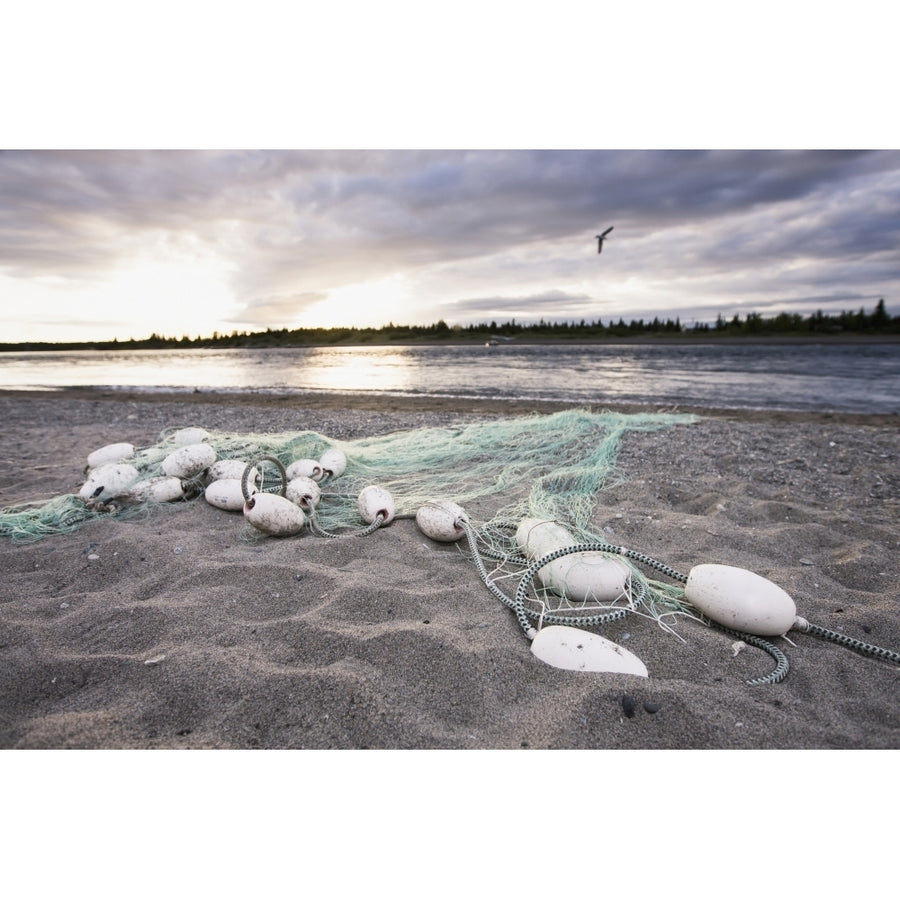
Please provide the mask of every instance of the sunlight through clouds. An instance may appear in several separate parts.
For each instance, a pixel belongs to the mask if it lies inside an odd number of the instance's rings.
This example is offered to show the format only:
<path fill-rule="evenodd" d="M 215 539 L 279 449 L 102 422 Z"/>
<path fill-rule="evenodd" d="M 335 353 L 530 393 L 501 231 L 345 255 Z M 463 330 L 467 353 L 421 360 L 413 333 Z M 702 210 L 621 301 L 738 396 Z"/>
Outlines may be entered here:
<path fill-rule="evenodd" d="M 153 332 L 172 337 L 208 335 L 219 326 L 220 318 L 235 304 L 228 283 L 231 266 L 211 258 L 169 261 L 150 258 L 139 258 L 117 269 L 102 281 L 80 281 L 72 285 L 65 278 L 55 277 L 31 281 L 0 276 L 0 293 L 18 298 L 22 310 L 28 313 L 34 332 L 25 331 L 25 340 L 110 340 L 148 337 Z"/>
<path fill-rule="evenodd" d="M 410 292 L 409 277 L 398 274 L 383 278 L 337 288 L 329 291 L 326 299 L 312 305 L 301 314 L 298 321 L 298 327 L 379 327 L 390 322 L 397 324 L 407 324 L 410 318 Z"/>
<path fill-rule="evenodd" d="M 235 305 L 229 284 L 232 266 L 209 257 L 190 260 L 185 259 L 169 261 L 156 259 L 139 260 L 107 281 L 94 296 L 94 302 L 120 314 L 122 321 L 133 325 L 137 336 L 155 331 L 161 334 L 160 322 L 168 323 L 169 336 L 194 336 L 211 334 L 221 320 Z"/>

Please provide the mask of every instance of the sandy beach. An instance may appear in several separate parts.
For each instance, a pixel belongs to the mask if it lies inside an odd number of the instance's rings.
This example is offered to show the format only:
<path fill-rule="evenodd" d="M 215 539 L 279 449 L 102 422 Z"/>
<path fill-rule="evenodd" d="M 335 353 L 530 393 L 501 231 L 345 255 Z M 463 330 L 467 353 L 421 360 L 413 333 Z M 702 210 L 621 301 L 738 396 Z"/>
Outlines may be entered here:
<path fill-rule="evenodd" d="M 749 686 L 746 681 L 771 671 L 771 658 L 751 646 L 735 652 L 733 638 L 689 620 L 679 626 L 680 641 L 648 620 L 630 617 L 602 631 L 645 661 L 650 677 L 564 671 L 535 659 L 511 611 L 488 594 L 471 563 L 456 548 L 425 539 L 411 519 L 399 519 L 371 536 L 328 541 L 307 535 L 249 543 L 240 537 L 241 522 L 199 500 L 159 507 L 147 519 L 94 521 L 77 532 L 23 544 L 0 540 L 0 747 L 23 749 L 277 748 L 282 749 L 896 749 L 900 744 L 899 667 L 804 633 L 776 640 L 790 660 L 790 673 L 779 685 Z M 900 651 L 898 544 L 900 429 L 897 417 L 706 411 L 692 424 L 624 436 L 618 462 L 628 479 L 597 496 L 595 522 L 615 540 L 686 571 L 700 562 L 747 567 L 786 589 L 808 621 L 889 650 Z M 5 436 L 0 473 L 0 507 L 78 491 L 88 453 L 115 440 L 151 445 L 165 428 L 195 425 L 212 430 L 271 432 L 310 429 L 341 441 L 420 427 L 552 411 L 559 407 L 370 397 L 227 397 L 70 391 L 0 394 Z"/>

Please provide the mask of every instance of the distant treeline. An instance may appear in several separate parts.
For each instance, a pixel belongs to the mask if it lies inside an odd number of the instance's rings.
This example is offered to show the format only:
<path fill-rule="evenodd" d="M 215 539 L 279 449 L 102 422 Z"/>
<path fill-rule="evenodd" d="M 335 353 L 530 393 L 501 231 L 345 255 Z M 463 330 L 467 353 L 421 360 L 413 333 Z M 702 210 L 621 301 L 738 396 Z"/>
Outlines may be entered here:
<path fill-rule="evenodd" d="M 544 322 L 521 324 L 512 320 L 505 323 L 492 322 L 450 327 L 443 319 L 429 326 L 387 324 L 379 328 L 357 328 L 353 327 L 274 329 L 259 332 L 235 331 L 227 335 L 215 332 L 209 337 L 168 337 L 153 333 L 149 338 L 121 341 L 0 343 L 0 351 L 103 349 L 158 349 L 184 347 L 259 348 L 316 345 L 446 341 L 485 341 L 495 337 L 528 340 L 595 340 L 637 337 L 671 338 L 686 337 L 807 337 L 853 335 L 887 336 L 900 334 L 900 316 L 891 316 L 886 312 L 884 300 L 880 299 L 871 314 L 863 310 L 830 315 L 820 311 L 805 317 L 799 314 L 783 313 L 768 318 L 752 312 L 743 317 L 736 315 L 729 319 L 720 315 L 714 324 L 698 323 L 685 327 L 679 319 L 615 321 Z"/>

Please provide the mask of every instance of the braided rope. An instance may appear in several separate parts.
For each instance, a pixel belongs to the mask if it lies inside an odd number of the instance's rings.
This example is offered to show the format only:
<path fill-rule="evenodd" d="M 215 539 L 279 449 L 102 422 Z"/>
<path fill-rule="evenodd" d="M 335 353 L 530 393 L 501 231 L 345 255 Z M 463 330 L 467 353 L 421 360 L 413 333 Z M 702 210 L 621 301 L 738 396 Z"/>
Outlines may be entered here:
<path fill-rule="evenodd" d="M 477 536 L 467 517 L 460 517 L 454 524 L 462 528 L 466 536 L 474 562 L 480 578 L 491 593 L 505 605 L 512 606 L 512 601 L 494 582 L 487 571 L 477 545 Z M 488 554 L 494 558 L 502 558 L 502 555 Z"/>
<path fill-rule="evenodd" d="M 527 637 L 533 637 L 531 620 L 539 620 L 547 624 L 569 625 L 587 627 L 600 625 L 623 618 L 645 595 L 645 587 L 641 584 L 637 584 L 637 596 L 633 596 L 630 601 L 630 606 L 590 616 L 578 615 L 563 615 L 532 610 L 525 607 L 524 602 L 528 586 L 538 570 L 552 560 L 569 552 L 581 551 L 585 545 L 554 552 L 528 568 L 521 578 L 515 599 L 508 597 L 491 578 L 483 562 L 483 556 L 504 560 L 523 561 L 520 557 L 511 557 L 495 551 L 481 551 L 478 546 L 476 533 L 468 519 L 461 517 L 454 523 L 464 530 L 476 568 L 482 581 L 494 596 L 514 612 Z"/>
<path fill-rule="evenodd" d="M 788 658 L 781 650 L 771 643 L 758 636 L 729 628 L 705 617 L 706 623 L 728 635 L 738 638 L 749 644 L 765 651 L 776 661 L 776 668 L 767 675 L 748 680 L 746 684 L 754 686 L 779 683 L 787 676 L 790 666 Z"/>
<path fill-rule="evenodd" d="M 798 618 L 798 623 L 794 625 L 795 630 L 806 632 L 876 658 L 900 664 L 900 653 L 876 646 L 808 622 Z M 704 620 L 714 627 L 730 635 L 738 637 L 747 643 L 759 647 L 773 657 L 777 663 L 776 669 L 770 675 L 749 681 L 748 684 L 755 685 L 777 683 L 785 678 L 789 669 L 789 663 L 786 656 L 772 644 L 755 635 L 728 629 L 716 622 L 704 616 Z M 688 577 L 642 553 L 619 548 L 619 552 L 645 564 L 655 567 L 677 581 L 685 584 Z"/>
<path fill-rule="evenodd" d="M 882 648 L 859 640 L 829 629 L 809 623 L 804 620 L 797 620 L 803 624 L 795 624 L 794 629 L 809 633 L 873 657 L 900 664 L 900 653 Z"/>
<path fill-rule="evenodd" d="M 246 466 L 241 478 L 241 489 L 246 503 L 250 501 L 249 478 L 252 471 L 256 466 L 260 474 L 261 480 L 259 491 L 266 493 L 277 493 L 282 497 L 286 495 L 287 477 L 285 466 L 276 457 L 267 455 L 250 462 Z M 258 464 L 264 462 L 270 462 L 274 463 L 279 474 L 279 483 L 277 487 L 266 488 L 263 470 Z"/>
<path fill-rule="evenodd" d="M 360 536 L 367 536 L 375 532 L 384 523 L 384 517 L 380 512 L 372 523 L 364 528 L 337 533 L 327 531 L 318 524 L 315 508 L 311 507 L 308 513 L 308 520 L 311 531 L 318 536 L 331 539 L 343 537 Z"/>
<path fill-rule="evenodd" d="M 787 676 L 790 666 L 787 656 L 773 644 L 756 635 L 728 628 L 705 616 L 701 616 L 703 622 L 728 635 L 739 638 L 748 644 L 761 649 L 772 657 L 776 663 L 775 669 L 767 675 L 748 680 L 746 684 L 754 686 L 779 683 Z M 608 547 L 608 552 L 617 553 L 654 568 L 676 581 L 686 585 L 688 576 L 653 558 L 640 552 L 621 547 L 616 548 Z"/>
<path fill-rule="evenodd" d="M 514 607 L 518 621 L 528 637 L 533 637 L 531 624 L 529 619 L 538 617 L 534 611 L 526 609 L 524 603 L 529 585 L 539 570 L 548 564 L 567 555 L 589 551 L 597 551 L 602 545 L 598 543 L 586 543 L 558 549 L 547 554 L 529 565 L 521 577 L 514 601 Z M 640 594 L 637 601 L 633 596 L 629 598 L 629 606 L 601 614 L 585 617 L 561 617 L 551 613 L 541 616 L 542 620 L 550 624 L 570 624 L 574 622 L 588 626 L 603 624 L 623 618 L 629 611 L 633 610 L 638 601 L 643 599 L 643 586 L 639 582 L 638 587 Z"/>

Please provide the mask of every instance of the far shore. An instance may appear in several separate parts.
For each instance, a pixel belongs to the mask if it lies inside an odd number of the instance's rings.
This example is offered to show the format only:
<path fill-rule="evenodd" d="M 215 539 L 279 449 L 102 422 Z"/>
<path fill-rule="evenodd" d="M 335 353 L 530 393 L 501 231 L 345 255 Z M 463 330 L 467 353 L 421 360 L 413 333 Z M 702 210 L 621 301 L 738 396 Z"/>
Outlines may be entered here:
<path fill-rule="evenodd" d="M 25 342 L 0 344 L 0 352 L 109 351 L 200 349 L 240 349 L 255 350 L 340 348 L 449 346 L 464 347 L 483 346 L 487 340 L 497 340 L 497 349 L 507 345 L 606 346 L 649 346 L 680 344 L 721 346 L 816 345 L 867 345 L 900 343 L 900 334 L 822 334 L 800 335 L 795 334 L 746 336 L 675 334 L 638 335 L 634 336 L 558 338 L 550 337 L 507 337 L 497 334 L 486 334 L 471 338 L 417 338 L 392 340 L 334 341 L 283 343 L 277 341 L 240 343 L 240 338 L 234 342 L 228 339 L 217 341 L 202 339 L 191 341 L 152 342 L 146 339 L 86 342 Z"/>

